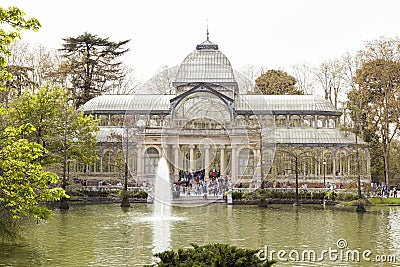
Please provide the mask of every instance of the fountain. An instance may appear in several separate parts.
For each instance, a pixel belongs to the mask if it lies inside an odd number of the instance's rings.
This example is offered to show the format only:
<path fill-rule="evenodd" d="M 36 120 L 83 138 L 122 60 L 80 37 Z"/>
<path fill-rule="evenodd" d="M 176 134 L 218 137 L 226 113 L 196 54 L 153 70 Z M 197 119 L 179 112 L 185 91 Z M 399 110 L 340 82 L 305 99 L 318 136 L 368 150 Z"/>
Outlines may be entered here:
<path fill-rule="evenodd" d="M 147 222 L 151 222 L 153 226 L 153 253 L 161 252 L 166 250 L 170 248 L 171 237 L 170 228 L 171 222 L 180 221 L 184 220 L 184 218 L 180 217 L 171 216 L 171 212 L 172 192 L 171 183 L 169 177 L 169 170 L 167 162 L 165 158 L 160 158 L 156 172 L 153 194 L 152 196 L 154 209 L 153 210 L 153 216 L 149 217 L 142 218 L 141 221 Z"/>
<path fill-rule="evenodd" d="M 160 158 L 156 172 L 156 174 L 153 194 L 154 212 L 154 217 L 159 217 L 163 219 L 167 219 L 171 214 L 170 207 L 172 199 L 172 192 L 171 183 L 169 177 L 169 170 L 167 162 L 165 158 Z"/>
<path fill-rule="evenodd" d="M 152 217 L 143 218 L 143 221 L 154 221 L 158 220 L 165 221 L 178 221 L 183 220 L 183 218 L 171 216 L 172 191 L 171 183 L 169 177 L 169 170 L 167 162 L 165 158 L 160 158 L 156 172 L 153 194 L 151 197 L 154 208 Z"/>

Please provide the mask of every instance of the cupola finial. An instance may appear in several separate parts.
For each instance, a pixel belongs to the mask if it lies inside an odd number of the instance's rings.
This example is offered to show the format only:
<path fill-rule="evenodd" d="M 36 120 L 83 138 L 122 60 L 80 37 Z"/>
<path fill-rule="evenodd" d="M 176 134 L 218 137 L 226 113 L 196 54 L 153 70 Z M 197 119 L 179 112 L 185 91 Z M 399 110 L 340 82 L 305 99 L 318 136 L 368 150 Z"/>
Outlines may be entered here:
<path fill-rule="evenodd" d="M 208 22 L 208 18 L 207 20 L 207 41 L 209 41 L 209 33 Z"/>
<path fill-rule="evenodd" d="M 202 43 L 197 45 L 196 48 L 196 50 L 218 50 L 218 45 L 217 45 L 213 43 L 209 40 L 209 33 L 208 20 L 207 18 L 207 22 L 206 35 L 207 37 L 206 41 L 202 42 Z"/>

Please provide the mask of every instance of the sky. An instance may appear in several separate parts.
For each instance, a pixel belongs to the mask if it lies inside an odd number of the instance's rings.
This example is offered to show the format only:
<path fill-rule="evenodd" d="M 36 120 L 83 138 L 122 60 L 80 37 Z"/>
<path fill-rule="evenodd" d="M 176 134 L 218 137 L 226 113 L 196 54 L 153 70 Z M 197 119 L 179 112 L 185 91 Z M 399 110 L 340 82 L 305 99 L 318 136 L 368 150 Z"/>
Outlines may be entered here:
<path fill-rule="evenodd" d="M 382 37 L 398 37 L 400 29 L 400 1 L 394 0 L 239 0 L 203 0 L 199 1 L 185 0 L 72 0 L 65 1 L 44 0 L 0 0 L 0 7 L 16 6 L 23 10 L 28 16 L 37 18 L 42 26 L 38 32 L 23 32 L 23 41 L 35 44 L 41 44 L 54 49 L 60 48 L 63 42 L 62 38 L 75 37 L 88 32 L 103 38 L 109 37 L 111 41 L 131 40 L 126 47 L 131 50 L 124 56 L 124 63 L 133 68 L 138 81 L 144 82 L 158 72 L 162 66 L 178 66 L 191 51 L 206 38 L 207 23 L 210 34 L 210 40 L 219 45 L 219 49 L 227 56 L 234 68 L 240 70 L 246 65 L 263 66 L 269 69 L 287 69 L 294 65 L 306 63 L 315 66 L 327 60 L 339 57 L 347 52 L 354 53 L 363 48 L 365 41 L 372 40 Z"/>

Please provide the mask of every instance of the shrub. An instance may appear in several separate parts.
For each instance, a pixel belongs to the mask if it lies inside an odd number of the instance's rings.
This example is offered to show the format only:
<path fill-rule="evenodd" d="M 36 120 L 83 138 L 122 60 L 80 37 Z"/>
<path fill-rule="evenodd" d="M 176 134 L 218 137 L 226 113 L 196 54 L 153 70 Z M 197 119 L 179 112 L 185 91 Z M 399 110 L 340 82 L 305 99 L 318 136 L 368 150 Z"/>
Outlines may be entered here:
<path fill-rule="evenodd" d="M 101 190 L 96 191 L 86 190 L 82 190 L 78 192 L 80 193 L 74 194 L 71 195 L 79 196 L 96 197 L 107 197 L 111 194 L 110 193 L 109 191 Z"/>
<path fill-rule="evenodd" d="M 232 195 L 232 199 L 235 200 L 239 200 L 243 199 L 243 193 L 241 192 L 233 192 Z"/>
<path fill-rule="evenodd" d="M 358 194 L 355 193 L 341 192 L 337 194 L 336 199 L 340 201 L 350 201 L 357 200 L 358 198 Z"/>
<path fill-rule="evenodd" d="M 179 249 L 176 251 L 168 250 L 154 255 L 160 259 L 160 262 L 151 266 L 164 267 L 186 266 L 207 267 L 228 267 L 232 266 L 243 267 L 267 267 L 272 265 L 276 261 L 260 260 L 257 256 L 258 250 L 238 248 L 227 244 L 209 244 L 202 246 L 192 244 L 192 248 Z"/>
<path fill-rule="evenodd" d="M 148 195 L 148 193 L 144 191 L 137 191 L 139 192 L 135 192 L 133 196 L 134 198 L 143 199 L 147 199 Z"/>
<path fill-rule="evenodd" d="M 337 195 L 335 191 L 332 191 L 330 190 L 326 192 L 325 195 L 325 199 L 330 200 L 335 200 Z"/>

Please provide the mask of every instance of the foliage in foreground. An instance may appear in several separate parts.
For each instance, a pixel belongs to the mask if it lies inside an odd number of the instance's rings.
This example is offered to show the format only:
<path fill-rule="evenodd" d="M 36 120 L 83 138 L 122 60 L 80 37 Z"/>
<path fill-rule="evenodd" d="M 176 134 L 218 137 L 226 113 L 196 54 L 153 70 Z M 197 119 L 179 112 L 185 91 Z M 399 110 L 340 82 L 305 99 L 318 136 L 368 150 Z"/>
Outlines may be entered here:
<path fill-rule="evenodd" d="M 55 185 L 58 180 L 58 175 L 44 171 L 42 164 L 44 154 L 48 152 L 42 146 L 36 143 L 28 141 L 25 137 L 36 129 L 29 123 L 18 128 L 8 127 L 0 134 L 0 225 L 3 230 L 1 234 L 11 236 L 7 233 L 12 233 L 17 222 L 22 219 L 31 218 L 38 220 L 43 219 L 47 219 L 52 215 L 51 211 L 41 205 L 42 202 L 49 201 L 54 201 L 66 196 L 65 191 L 59 188 L 51 188 L 51 185 Z"/>
<path fill-rule="evenodd" d="M 192 244 L 193 248 L 178 249 L 177 251 L 168 250 L 154 255 L 162 261 L 152 266 L 163 267 L 185 266 L 208 267 L 267 267 L 272 265 L 275 261 L 261 261 L 257 256 L 258 250 L 238 248 L 227 244 L 209 244 L 202 246 Z"/>

